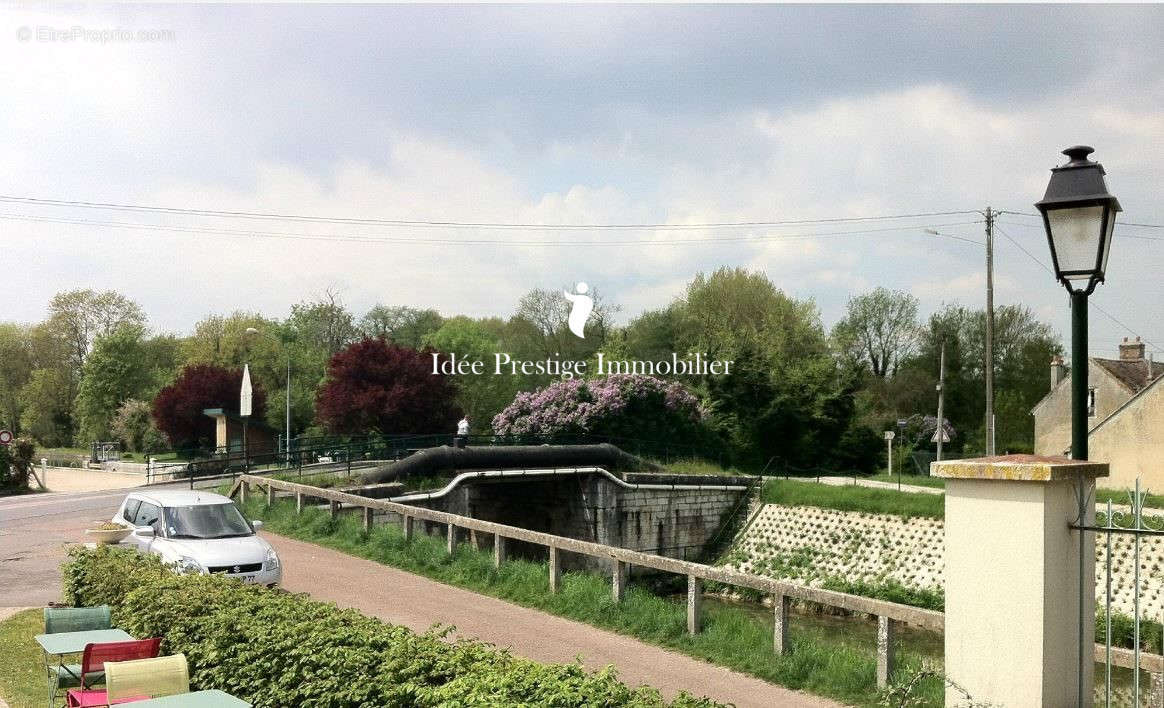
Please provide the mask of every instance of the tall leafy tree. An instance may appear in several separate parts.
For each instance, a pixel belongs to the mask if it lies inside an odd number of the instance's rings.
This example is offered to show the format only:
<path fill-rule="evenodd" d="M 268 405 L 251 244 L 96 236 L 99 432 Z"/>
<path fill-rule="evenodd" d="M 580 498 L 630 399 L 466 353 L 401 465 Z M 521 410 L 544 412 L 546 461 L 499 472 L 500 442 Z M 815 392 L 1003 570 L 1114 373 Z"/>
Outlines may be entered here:
<path fill-rule="evenodd" d="M 432 354 L 398 346 L 381 339 L 365 339 L 348 346 L 331 358 L 323 386 L 317 392 L 316 404 L 317 416 L 330 433 L 347 435 L 368 433 L 399 434 L 415 433 L 424 434 L 453 430 L 463 411 L 456 405 L 457 389 L 449 377 L 433 373 Z"/>
<path fill-rule="evenodd" d="M 72 382 L 67 372 L 59 368 L 43 368 L 34 370 L 21 392 L 21 428 L 24 433 L 33 437 L 45 447 L 68 446 L 73 438 L 72 404 L 62 393 L 72 389 Z"/>
<path fill-rule="evenodd" d="M 0 427 L 19 434 L 22 409 L 20 393 L 33 373 L 33 362 L 29 337 L 29 327 L 17 324 L 4 322 L 0 324 Z"/>
<path fill-rule="evenodd" d="M 419 309 L 406 306 L 389 306 L 377 304 L 368 311 L 360 321 L 358 329 L 360 334 L 366 338 L 382 338 L 393 342 L 401 346 L 417 349 L 422 348 L 425 337 L 437 331 L 444 322 L 444 318 L 434 309 Z"/>
<path fill-rule="evenodd" d="M 866 364 L 873 375 L 882 378 L 896 373 L 901 361 L 911 354 L 918 339 L 918 300 L 910 294 L 879 287 L 871 292 L 850 298 L 845 317 L 835 326 L 833 335 L 839 346 L 855 359 Z"/>
<path fill-rule="evenodd" d="M 172 384 L 164 387 L 153 401 L 152 412 L 156 427 L 165 435 L 174 448 L 213 445 L 215 437 L 214 421 L 203 413 L 206 408 L 220 408 L 237 413 L 243 372 L 239 369 L 229 369 L 211 365 L 197 364 L 185 367 Z M 260 384 L 254 384 L 252 404 L 253 417 L 263 418 L 266 408 L 266 394 Z"/>
<path fill-rule="evenodd" d="M 98 336 L 84 365 L 76 402 L 75 417 L 79 425 L 78 435 L 82 441 L 105 440 L 111 436 L 110 424 L 123 401 L 143 395 L 155 380 L 154 373 L 146 367 L 146 349 L 143 330 L 139 325 L 123 324 L 107 334 Z"/>
<path fill-rule="evenodd" d="M 71 368 L 77 378 L 96 337 L 109 333 L 122 324 L 145 326 L 147 320 L 139 304 L 112 290 L 98 291 L 90 289 L 77 289 L 56 294 L 49 303 L 49 318 L 47 323 L 52 332 L 66 342 L 69 352 Z"/>
<path fill-rule="evenodd" d="M 469 419 L 472 430 L 479 433 L 488 433 L 494 417 L 511 402 L 518 391 L 525 385 L 532 385 L 532 381 L 520 376 L 493 374 L 494 359 L 495 353 L 504 352 L 500 338 L 486 323 L 466 317 L 459 316 L 445 320 L 440 329 L 424 337 L 424 345 L 437 351 L 467 360 L 484 362 L 486 369 L 484 374 L 458 376 L 455 380 L 457 391 L 457 402 Z"/>
<path fill-rule="evenodd" d="M 351 313 L 346 309 L 337 293 L 328 290 L 318 299 L 293 305 L 288 324 L 293 331 L 295 339 L 327 357 L 331 357 L 357 338 L 358 332 Z"/>

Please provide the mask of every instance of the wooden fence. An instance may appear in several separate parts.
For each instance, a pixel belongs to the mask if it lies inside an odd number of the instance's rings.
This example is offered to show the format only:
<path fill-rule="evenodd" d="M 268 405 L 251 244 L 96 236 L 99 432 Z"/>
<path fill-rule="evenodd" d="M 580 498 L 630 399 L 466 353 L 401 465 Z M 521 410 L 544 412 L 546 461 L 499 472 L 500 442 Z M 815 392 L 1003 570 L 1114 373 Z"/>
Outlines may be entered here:
<path fill-rule="evenodd" d="M 362 510 L 364 530 L 371 530 L 376 511 L 399 515 L 404 537 L 409 540 L 414 532 L 414 520 L 419 519 L 446 525 L 447 551 L 454 552 L 458 529 L 465 529 L 474 537 L 484 534 L 493 538 L 494 564 L 498 566 L 506 560 L 506 540 L 511 539 L 547 547 L 549 555 L 548 590 L 555 593 L 560 589 L 561 567 L 560 551 L 566 551 L 611 561 L 612 597 L 619 602 L 624 597 L 630 565 L 687 576 L 687 623 L 690 634 L 698 633 L 702 623 L 703 581 L 712 581 L 735 587 L 746 588 L 771 595 L 774 601 L 774 648 L 777 653 L 788 652 L 789 607 L 792 600 L 800 600 L 877 617 L 877 685 L 886 687 L 895 668 L 894 637 L 897 627 L 902 623 L 938 632 L 944 631 L 944 613 L 862 596 L 833 591 L 652 554 L 539 532 L 424 508 L 255 475 L 241 475 L 228 494 L 245 502 L 252 487 L 265 490 L 267 504 L 272 504 L 280 491 L 295 497 L 297 512 L 313 499 L 327 501 L 333 517 L 345 506 Z M 1164 671 L 1164 656 L 1141 652 L 1140 667 L 1152 674 L 1152 684 L 1156 685 Z M 1134 652 L 1124 649 L 1112 649 L 1112 665 L 1129 668 L 1134 665 Z M 1105 647 L 1099 643 L 1095 647 L 1096 660 L 1103 662 Z"/>

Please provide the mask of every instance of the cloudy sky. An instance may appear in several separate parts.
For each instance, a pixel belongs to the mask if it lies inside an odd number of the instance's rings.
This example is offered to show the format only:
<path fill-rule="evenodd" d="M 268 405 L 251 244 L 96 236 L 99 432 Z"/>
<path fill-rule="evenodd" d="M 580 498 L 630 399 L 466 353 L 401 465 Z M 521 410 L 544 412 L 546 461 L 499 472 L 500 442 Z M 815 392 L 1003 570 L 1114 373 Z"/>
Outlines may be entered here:
<path fill-rule="evenodd" d="M 926 313 L 950 302 L 981 306 L 985 259 L 982 241 L 981 215 L 964 213 L 891 220 L 683 229 L 520 229 L 352 223 L 350 219 L 526 224 L 692 224 L 813 220 L 994 209 L 1030 212 L 1064 146 L 1093 144 L 1131 223 L 1164 224 L 1164 49 L 1164 7 L 1059 6 L 403 6 L 45 6 L 19 2 L 0 9 L 0 196 L 328 217 L 330 221 L 263 219 L 84 208 L 0 199 L 0 319 L 39 321 L 53 292 L 74 287 L 116 288 L 142 303 L 155 329 L 182 333 L 208 313 L 244 308 L 285 317 L 291 304 L 332 289 L 358 314 L 377 302 L 434 307 L 447 314 L 509 315 L 524 290 L 586 281 L 623 307 L 623 318 L 672 301 L 696 272 L 724 265 L 764 270 L 783 290 L 817 301 L 826 325 L 836 321 L 850 296 L 880 285 L 914 292 Z M 1106 283 L 1092 301 L 1124 324 L 1093 313 L 1092 350 L 1113 355 L 1115 340 L 1134 332 L 1164 347 L 1164 228 L 1120 227 Z M 1025 303 L 1063 332 L 1069 326 L 1065 292 L 1012 239 L 1044 263 L 1050 259 L 1036 219 L 1004 214 L 996 246 L 997 303 Z"/>

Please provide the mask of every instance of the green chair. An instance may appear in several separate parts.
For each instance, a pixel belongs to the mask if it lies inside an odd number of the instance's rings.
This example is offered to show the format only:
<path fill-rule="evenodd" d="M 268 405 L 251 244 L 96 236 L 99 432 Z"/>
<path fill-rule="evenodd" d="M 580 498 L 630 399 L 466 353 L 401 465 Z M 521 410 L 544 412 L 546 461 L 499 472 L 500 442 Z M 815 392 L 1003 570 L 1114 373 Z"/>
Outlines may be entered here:
<path fill-rule="evenodd" d="M 189 689 L 188 665 L 184 654 L 177 654 L 172 656 L 105 663 L 106 679 L 106 696 L 110 705 L 138 700 L 188 693 Z"/>
<path fill-rule="evenodd" d="M 44 608 L 44 634 L 50 634 L 69 632 L 110 629 L 112 627 L 110 606 L 105 605 L 93 607 L 69 608 Z M 50 701 L 54 706 L 61 689 L 80 686 L 81 666 L 80 663 L 47 667 L 49 681 L 51 689 Z M 103 672 L 93 672 L 86 677 L 86 684 L 100 683 L 103 679 Z"/>

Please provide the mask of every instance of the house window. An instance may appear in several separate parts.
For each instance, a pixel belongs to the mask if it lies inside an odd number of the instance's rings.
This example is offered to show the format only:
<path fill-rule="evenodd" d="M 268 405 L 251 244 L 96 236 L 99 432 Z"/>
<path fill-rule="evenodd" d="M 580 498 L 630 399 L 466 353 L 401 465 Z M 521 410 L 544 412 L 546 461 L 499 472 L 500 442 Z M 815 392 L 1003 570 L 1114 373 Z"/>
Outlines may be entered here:
<path fill-rule="evenodd" d="M 1087 403 L 1088 417 L 1094 417 L 1096 414 L 1096 389 L 1092 386 L 1088 391 Z"/>

